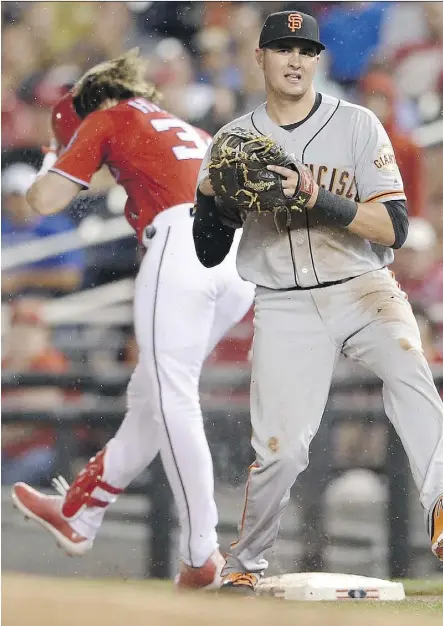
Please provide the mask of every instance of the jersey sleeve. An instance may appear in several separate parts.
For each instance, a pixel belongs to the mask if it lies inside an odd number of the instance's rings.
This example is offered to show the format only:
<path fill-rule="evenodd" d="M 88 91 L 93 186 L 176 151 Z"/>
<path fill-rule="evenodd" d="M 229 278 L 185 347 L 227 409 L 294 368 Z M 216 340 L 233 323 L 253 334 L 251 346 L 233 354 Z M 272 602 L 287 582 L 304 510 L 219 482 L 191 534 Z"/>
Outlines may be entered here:
<path fill-rule="evenodd" d="M 66 177 L 88 188 L 90 184 L 92 177 L 103 165 L 110 139 L 113 133 L 112 121 L 105 111 L 91 114 L 84 120 L 71 140 L 67 147 L 50 170 Z"/>
<path fill-rule="evenodd" d="M 359 202 L 382 202 L 390 200 L 406 200 L 401 175 L 397 165 L 393 148 L 389 138 L 383 126 L 374 114 L 365 110 L 361 110 L 356 125 L 354 149 L 355 169 L 355 177 Z"/>

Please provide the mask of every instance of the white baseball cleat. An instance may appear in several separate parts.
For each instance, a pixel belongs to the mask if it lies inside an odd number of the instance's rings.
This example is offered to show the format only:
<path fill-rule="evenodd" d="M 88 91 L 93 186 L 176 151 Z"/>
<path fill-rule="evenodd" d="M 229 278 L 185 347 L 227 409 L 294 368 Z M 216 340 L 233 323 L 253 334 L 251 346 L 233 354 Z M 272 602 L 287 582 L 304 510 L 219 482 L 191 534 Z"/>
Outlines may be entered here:
<path fill-rule="evenodd" d="M 94 541 L 81 536 L 73 530 L 61 513 L 64 497 L 56 495 L 52 496 L 41 493 L 23 482 L 14 483 L 11 495 L 15 507 L 22 512 L 25 517 L 35 521 L 52 534 L 58 545 L 70 556 L 82 556 L 91 549 Z"/>
<path fill-rule="evenodd" d="M 176 587 L 180 590 L 213 590 L 219 588 L 222 581 L 221 572 L 225 564 L 225 559 L 217 549 L 206 562 L 201 567 L 192 567 L 182 562 L 180 566 L 180 570 L 175 580 Z"/>

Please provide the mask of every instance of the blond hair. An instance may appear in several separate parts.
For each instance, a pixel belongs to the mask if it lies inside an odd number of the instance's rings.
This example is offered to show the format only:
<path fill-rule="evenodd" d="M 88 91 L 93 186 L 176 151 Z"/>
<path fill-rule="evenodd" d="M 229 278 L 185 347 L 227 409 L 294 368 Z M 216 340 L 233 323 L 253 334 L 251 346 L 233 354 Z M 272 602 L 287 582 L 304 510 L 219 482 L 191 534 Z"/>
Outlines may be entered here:
<path fill-rule="evenodd" d="M 133 97 L 143 97 L 157 104 L 161 97 L 154 85 L 144 81 L 144 75 L 146 68 L 146 61 L 139 57 L 139 48 L 134 48 L 116 58 L 97 65 L 85 73 L 78 81 L 73 89 L 73 106 L 81 119 L 99 108 L 104 101 L 110 99 L 123 100 Z"/>

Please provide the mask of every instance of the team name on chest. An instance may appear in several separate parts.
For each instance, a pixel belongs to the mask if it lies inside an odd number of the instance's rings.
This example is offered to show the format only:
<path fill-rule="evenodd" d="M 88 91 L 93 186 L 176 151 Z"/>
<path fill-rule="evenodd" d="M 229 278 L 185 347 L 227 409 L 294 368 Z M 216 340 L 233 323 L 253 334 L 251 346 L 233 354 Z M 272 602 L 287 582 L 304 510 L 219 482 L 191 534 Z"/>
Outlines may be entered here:
<path fill-rule="evenodd" d="M 345 197 L 349 199 L 354 199 L 358 194 L 354 174 L 344 169 L 338 168 L 334 168 L 325 165 L 307 164 L 307 165 L 311 171 L 315 181 L 319 186 L 339 196 Z"/>

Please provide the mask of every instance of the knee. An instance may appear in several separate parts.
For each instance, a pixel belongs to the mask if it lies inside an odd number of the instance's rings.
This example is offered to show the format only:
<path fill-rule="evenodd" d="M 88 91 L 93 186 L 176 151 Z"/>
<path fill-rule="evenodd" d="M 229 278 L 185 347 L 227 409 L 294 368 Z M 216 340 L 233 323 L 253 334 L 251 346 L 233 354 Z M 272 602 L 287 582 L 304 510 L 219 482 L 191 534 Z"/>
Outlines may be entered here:
<path fill-rule="evenodd" d="M 416 381 L 421 373 L 429 377 L 429 367 L 423 352 L 421 346 L 406 339 L 398 339 L 398 349 L 392 352 L 392 357 L 389 361 L 389 369 L 384 372 L 385 382 L 394 380 L 399 383 Z"/>
<path fill-rule="evenodd" d="M 308 450 L 299 445 L 289 449 L 280 451 L 276 450 L 269 450 L 264 459 L 264 465 L 273 465 L 277 468 L 277 473 L 287 477 L 285 483 L 295 481 L 299 474 L 305 470 L 309 462 Z"/>

